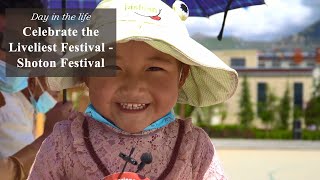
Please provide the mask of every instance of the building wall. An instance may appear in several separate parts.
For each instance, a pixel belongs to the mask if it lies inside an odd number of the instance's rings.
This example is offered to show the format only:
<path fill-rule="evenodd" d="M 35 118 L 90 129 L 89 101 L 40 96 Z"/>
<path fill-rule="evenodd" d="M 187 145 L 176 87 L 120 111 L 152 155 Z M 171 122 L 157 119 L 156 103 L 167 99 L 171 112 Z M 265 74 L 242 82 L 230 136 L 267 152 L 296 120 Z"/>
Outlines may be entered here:
<path fill-rule="evenodd" d="M 258 55 L 257 50 L 223 50 L 218 51 L 212 51 L 227 64 L 229 65 L 231 64 L 230 60 L 232 59 L 230 58 L 244 58 L 246 61 L 246 68 L 256 68 L 258 65 Z"/>
<path fill-rule="evenodd" d="M 287 84 L 289 87 L 292 105 L 293 103 L 293 97 L 294 83 L 303 83 L 303 107 L 305 107 L 307 102 L 311 98 L 313 83 L 312 73 L 309 66 L 309 69 L 301 70 L 301 68 L 307 68 L 300 66 L 299 69 L 293 69 L 290 67 L 281 67 L 277 69 L 263 68 L 259 68 L 259 58 L 257 50 L 222 50 L 220 51 L 213 51 L 217 56 L 221 58 L 224 62 L 230 66 L 231 64 L 230 60 L 233 58 L 244 58 L 246 62 L 245 65 L 247 66 L 238 69 L 239 77 L 239 81 L 238 88 L 233 97 L 232 97 L 225 103 L 228 111 L 228 115 L 224 123 L 229 124 L 234 124 L 239 123 L 238 117 L 237 113 L 239 112 L 239 103 L 241 95 L 241 84 L 243 80 L 243 76 L 247 74 L 248 82 L 250 87 L 250 91 L 251 101 L 253 104 L 253 108 L 256 116 L 257 108 L 257 89 L 258 83 L 265 82 L 268 86 L 269 90 L 279 98 L 283 97 Z M 260 119 L 255 116 L 254 124 L 259 127 L 263 126 Z M 271 61 L 265 61 L 265 63 L 271 63 Z"/>
<path fill-rule="evenodd" d="M 289 87 L 290 95 L 292 99 L 291 101 L 293 104 L 293 89 L 294 83 L 303 83 L 303 106 L 305 107 L 307 102 L 311 98 L 313 83 L 312 78 L 307 76 L 303 77 L 258 77 L 248 76 L 247 78 L 249 85 L 251 100 L 255 114 L 256 114 L 257 110 L 257 87 L 259 82 L 263 82 L 267 84 L 270 90 L 274 94 L 279 98 L 283 97 L 287 84 Z M 228 110 L 228 115 L 225 122 L 227 124 L 234 124 L 239 122 L 237 114 L 239 111 L 239 103 L 241 95 L 243 76 L 239 76 L 239 84 L 237 89 L 233 97 L 226 101 L 226 105 Z M 261 121 L 256 116 L 254 124 L 258 126 L 262 126 Z"/>

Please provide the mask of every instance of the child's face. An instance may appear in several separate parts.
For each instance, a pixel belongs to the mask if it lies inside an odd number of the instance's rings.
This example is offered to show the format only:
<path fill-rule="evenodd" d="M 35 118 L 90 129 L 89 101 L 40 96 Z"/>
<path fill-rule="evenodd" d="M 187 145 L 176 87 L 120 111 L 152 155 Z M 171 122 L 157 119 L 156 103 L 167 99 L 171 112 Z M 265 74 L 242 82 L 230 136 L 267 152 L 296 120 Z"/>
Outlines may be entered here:
<path fill-rule="evenodd" d="M 87 84 L 89 88 L 91 102 L 96 109 L 105 117 L 115 123 L 119 128 L 132 133 L 141 131 L 155 121 L 167 114 L 173 107 L 177 100 L 179 88 L 182 86 L 187 75 L 188 67 L 182 64 L 174 58 L 155 49 L 143 42 L 133 41 L 125 43 L 117 44 L 117 64 L 118 68 L 116 77 L 92 77 L 88 78 Z M 182 66 L 183 70 L 181 81 L 180 78 L 180 72 Z"/>

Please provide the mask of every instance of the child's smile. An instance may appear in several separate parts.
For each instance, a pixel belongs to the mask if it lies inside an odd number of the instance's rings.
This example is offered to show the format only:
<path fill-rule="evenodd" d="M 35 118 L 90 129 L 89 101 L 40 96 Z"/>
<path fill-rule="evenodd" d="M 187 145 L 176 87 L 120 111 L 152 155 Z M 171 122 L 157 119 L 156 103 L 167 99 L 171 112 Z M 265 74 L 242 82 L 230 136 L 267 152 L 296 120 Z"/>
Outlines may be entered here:
<path fill-rule="evenodd" d="M 132 133 L 141 131 L 149 125 L 167 114 L 173 107 L 177 100 L 179 88 L 183 81 L 179 81 L 181 65 L 181 63 L 171 56 L 163 53 L 153 48 L 144 42 L 132 41 L 125 43 L 117 44 L 117 73 L 116 77 L 90 77 L 87 82 L 89 89 L 91 102 L 95 108 L 101 115 L 110 120 L 116 125 L 123 130 Z"/>
<path fill-rule="evenodd" d="M 121 109 L 125 112 L 131 112 L 133 113 L 138 112 L 144 110 L 148 107 L 149 104 L 141 103 L 119 103 Z"/>

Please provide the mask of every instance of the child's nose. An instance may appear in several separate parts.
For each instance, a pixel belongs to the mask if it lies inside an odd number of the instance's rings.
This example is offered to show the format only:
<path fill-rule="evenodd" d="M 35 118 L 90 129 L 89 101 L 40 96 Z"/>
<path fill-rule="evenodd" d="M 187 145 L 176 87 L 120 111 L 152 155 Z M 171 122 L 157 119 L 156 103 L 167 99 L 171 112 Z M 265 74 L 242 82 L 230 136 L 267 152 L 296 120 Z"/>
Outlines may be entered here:
<path fill-rule="evenodd" d="M 122 86 L 122 90 L 126 93 L 133 95 L 143 95 L 145 92 L 147 88 L 146 88 L 147 86 L 145 81 L 143 77 L 131 75 L 129 76 L 127 76 L 123 82 Z"/>

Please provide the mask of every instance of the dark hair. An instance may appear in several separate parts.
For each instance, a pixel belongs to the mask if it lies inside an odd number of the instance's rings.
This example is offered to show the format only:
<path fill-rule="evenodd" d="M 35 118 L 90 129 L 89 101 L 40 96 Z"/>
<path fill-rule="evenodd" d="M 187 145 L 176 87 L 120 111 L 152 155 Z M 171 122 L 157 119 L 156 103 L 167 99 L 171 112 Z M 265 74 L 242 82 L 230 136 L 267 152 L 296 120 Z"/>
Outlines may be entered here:
<path fill-rule="evenodd" d="M 40 10 L 42 14 L 46 14 L 46 9 L 43 4 L 42 1 L 43 0 L 0 0 L 0 17 L 1 15 L 5 16 L 6 14 L 6 8 L 24 8 L 29 9 L 33 8 L 36 9 L 40 9 Z M 37 21 L 37 26 L 39 27 L 43 27 L 41 28 L 46 29 L 48 26 L 47 22 Z M 0 32 L 0 46 L 1 46 L 3 40 L 3 34 L 4 33 Z M 41 41 L 45 39 L 45 37 L 41 37 L 40 39 Z M 0 47 L 0 48 L 1 50 L 2 48 Z"/>
<path fill-rule="evenodd" d="M 0 15 L 5 15 L 5 9 L 8 8 L 44 8 L 43 4 L 42 4 L 41 0 L 1 0 L 0 3 Z"/>

